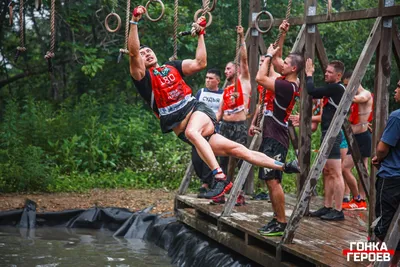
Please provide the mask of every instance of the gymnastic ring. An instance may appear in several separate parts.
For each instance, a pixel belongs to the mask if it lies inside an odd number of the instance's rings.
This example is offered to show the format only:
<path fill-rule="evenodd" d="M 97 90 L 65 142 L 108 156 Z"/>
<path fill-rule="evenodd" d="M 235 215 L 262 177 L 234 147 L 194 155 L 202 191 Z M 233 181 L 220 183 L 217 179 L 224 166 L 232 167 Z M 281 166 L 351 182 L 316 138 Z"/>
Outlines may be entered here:
<path fill-rule="evenodd" d="M 209 8 L 209 12 L 215 11 L 213 10 L 215 9 L 217 4 L 217 0 L 213 0 L 212 6 Z M 206 0 L 203 0 L 203 6 L 204 8 L 205 1 Z"/>
<path fill-rule="evenodd" d="M 148 19 L 153 22 L 156 22 L 160 20 L 163 16 L 165 12 L 165 8 L 163 2 L 160 0 L 150 0 L 146 3 L 145 7 L 146 11 L 145 10 L 145 14 L 147 18 Z M 148 7 L 150 3 L 154 3 L 152 2 L 156 2 L 160 3 L 162 9 L 161 11 L 161 15 L 157 18 L 155 19 L 151 18 L 148 12 Z"/>
<path fill-rule="evenodd" d="M 209 17 L 208 21 L 207 22 L 206 27 L 208 27 L 212 22 L 212 14 L 210 12 L 206 12 L 206 13 Z M 204 12 L 202 11 L 204 10 L 200 9 L 196 11 L 194 15 L 194 22 L 197 22 L 198 16 L 201 12 Z"/>
<path fill-rule="evenodd" d="M 35 0 L 35 7 L 38 12 L 41 8 L 42 2 L 42 1 L 43 0 Z"/>
<path fill-rule="evenodd" d="M 105 20 L 105 27 L 108 32 L 113 33 L 119 30 L 121 26 L 121 20 L 120 16 L 116 13 L 112 12 L 113 13 L 108 14 Z M 111 29 L 109 26 L 108 21 L 111 17 L 115 17 L 117 20 L 117 27 L 115 29 Z"/>
<path fill-rule="evenodd" d="M 268 32 L 271 29 L 274 22 L 274 19 L 271 13 L 267 11 L 262 11 L 258 13 L 255 20 L 255 27 L 259 32 L 263 34 Z M 270 19 L 270 23 L 269 27 L 265 30 L 261 30 L 259 26 L 259 24 L 260 18 L 262 14 L 264 14 L 268 15 Z"/>

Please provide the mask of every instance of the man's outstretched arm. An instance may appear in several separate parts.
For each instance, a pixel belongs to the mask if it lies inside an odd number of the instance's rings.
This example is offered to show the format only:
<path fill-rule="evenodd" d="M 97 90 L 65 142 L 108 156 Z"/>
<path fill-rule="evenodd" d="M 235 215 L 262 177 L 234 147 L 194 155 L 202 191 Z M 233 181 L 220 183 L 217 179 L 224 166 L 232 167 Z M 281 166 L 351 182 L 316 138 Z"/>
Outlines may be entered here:
<path fill-rule="evenodd" d="M 282 34 L 278 42 L 278 46 L 279 48 L 272 60 L 272 64 L 274 65 L 276 71 L 280 73 L 282 72 L 283 64 L 283 47 L 285 38 L 290 25 L 287 20 L 283 20 L 283 21 L 280 26 L 279 29 L 282 33 Z"/>
<path fill-rule="evenodd" d="M 272 43 L 268 48 L 266 57 L 263 63 L 260 67 L 258 72 L 256 78 L 257 83 L 262 86 L 271 91 L 275 91 L 275 84 L 276 74 L 272 67 L 269 73 L 269 76 L 267 76 L 268 72 L 268 66 L 270 61 L 274 56 L 279 48 L 280 47 L 278 47 L 274 49 Z"/>
<path fill-rule="evenodd" d="M 132 19 L 130 24 L 130 28 L 128 40 L 129 59 L 130 63 L 130 71 L 131 75 L 135 80 L 140 81 L 145 75 L 146 68 L 144 62 L 139 53 L 140 43 L 138 35 L 138 22 L 142 16 L 145 12 L 145 8 L 143 6 L 139 6 L 134 9 L 132 16 Z"/>
<path fill-rule="evenodd" d="M 205 43 L 204 38 L 204 36 L 205 32 L 203 28 L 198 35 L 198 44 L 197 46 L 195 59 L 186 59 L 182 61 L 182 69 L 183 73 L 185 76 L 189 76 L 198 72 L 206 68 L 207 64 L 207 56 Z M 197 21 L 197 22 L 201 27 L 203 24 L 205 29 L 206 21 L 205 17 L 200 17 Z"/>

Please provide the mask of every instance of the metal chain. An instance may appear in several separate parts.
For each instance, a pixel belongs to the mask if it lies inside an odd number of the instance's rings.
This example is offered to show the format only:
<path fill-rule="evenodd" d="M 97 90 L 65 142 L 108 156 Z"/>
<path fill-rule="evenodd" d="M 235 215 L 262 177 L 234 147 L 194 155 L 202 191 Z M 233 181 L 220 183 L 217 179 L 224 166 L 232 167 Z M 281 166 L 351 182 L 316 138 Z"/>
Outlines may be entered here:
<path fill-rule="evenodd" d="M 263 114 L 265 102 L 266 88 L 264 87 L 262 92 L 260 109 L 256 122 L 256 126 L 260 128 L 260 124 Z M 292 4 L 292 0 L 289 0 L 288 3 L 285 19 L 286 20 L 288 20 L 290 16 L 291 8 Z M 274 50 L 278 45 L 279 41 L 284 31 L 280 30 L 278 35 L 274 43 L 273 44 Z M 270 59 L 268 63 L 267 76 L 269 76 L 271 66 L 272 62 L 272 59 Z"/>
<path fill-rule="evenodd" d="M 235 65 L 235 77 L 234 82 L 235 88 L 235 92 L 237 92 L 237 84 L 239 68 L 240 49 L 240 43 L 241 39 L 240 34 L 237 34 L 236 48 Z M 242 17 L 242 9 L 241 0 L 238 0 L 238 26 L 241 26 L 242 22 L 241 23 Z"/>
<path fill-rule="evenodd" d="M 178 12 L 179 0 L 175 0 L 174 3 L 174 26 L 173 43 L 173 55 L 168 59 L 171 60 L 175 60 L 179 57 L 177 57 L 178 43 L 177 36 L 178 38 Z"/>
<path fill-rule="evenodd" d="M 263 10 L 267 10 L 267 0 L 263 0 Z"/>

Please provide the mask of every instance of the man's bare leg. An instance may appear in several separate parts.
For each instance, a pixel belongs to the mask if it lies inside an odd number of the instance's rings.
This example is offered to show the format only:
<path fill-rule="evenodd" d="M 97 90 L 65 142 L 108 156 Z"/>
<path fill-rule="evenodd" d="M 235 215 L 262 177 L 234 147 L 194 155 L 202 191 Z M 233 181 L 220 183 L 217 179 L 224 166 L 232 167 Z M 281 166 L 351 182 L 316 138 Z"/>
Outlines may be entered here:
<path fill-rule="evenodd" d="M 275 179 L 271 179 L 273 180 L 268 180 L 266 181 L 268 188 L 272 205 L 273 210 L 276 214 L 276 219 L 279 221 L 277 222 L 286 223 L 285 210 L 285 198 L 283 190 L 279 180 Z"/>

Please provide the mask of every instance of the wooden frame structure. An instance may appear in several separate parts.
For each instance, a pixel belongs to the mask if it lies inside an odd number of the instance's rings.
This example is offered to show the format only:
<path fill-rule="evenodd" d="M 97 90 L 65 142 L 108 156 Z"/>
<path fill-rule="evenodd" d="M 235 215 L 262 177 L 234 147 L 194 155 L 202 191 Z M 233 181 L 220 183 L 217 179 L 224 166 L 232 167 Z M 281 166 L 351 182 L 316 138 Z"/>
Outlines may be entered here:
<path fill-rule="evenodd" d="M 369 222 L 374 221 L 375 199 L 375 183 L 376 169 L 372 168 L 370 175 L 363 164 L 359 149 L 346 117 L 350 106 L 373 55 L 376 51 L 375 96 L 375 118 L 373 128 L 373 144 L 377 143 L 378 138 L 382 133 L 388 117 L 388 89 L 390 78 L 392 51 L 396 62 L 400 69 L 400 42 L 398 29 L 393 22 L 393 16 L 400 16 L 400 5 L 395 5 L 394 0 L 377 0 L 379 8 L 343 12 L 332 14 L 328 20 L 326 15 L 316 15 L 317 0 L 304 0 L 305 10 L 304 17 L 292 18 L 288 21 L 293 25 L 302 25 L 292 51 L 304 51 L 305 57 L 314 59 L 316 55 L 323 70 L 329 63 L 317 24 L 325 23 L 376 18 L 375 22 L 354 70 L 351 78 L 320 148 L 316 159 L 311 167 L 311 131 L 312 99 L 304 89 L 301 95 L 301 119 L 298 148 L 298 157 L 302 171 L 298 178 L 298 200 L 289 220 L 284 234 L 277 248 L 276 257 L 277 262 L 280 262 L 282 245 L 292 243 L 296 231 L 303 216 L 307 213 L 312 193 L 316 186 L 334 142 L 341 128 L 334 125 L 342 125 L 347 140 L 361 181 L 369 200 Z M 256 85 L 255 78 L 258 68 L 258 52 L 266 53 L 266 47 L 263 40 L 254 27 L 254 14 L 261 10 L 260 0 L 250 0 L 250 6 L 249 25 L 252 25 L 246 42 L 249 54 L 249 66 L 254 96 Z M 227 202 L 220 217 L 230 216 L 237 197 L 247 177 L 251 167 L 249 163 L 243 162 Z M 399 227 L 400 207 L 393 220 L 385 241 L 389 249 L 395 248 L 400 238 Z M 189 165 L 178 194 L 184 194 L 189 184 L 191 167 Z M 257 150 L 261 142 L 261 135 L 255 135 L 249 148 Z M 275 19 L 273 26 L 279 26 L 283 19 Z M 253 97 L 250 108 L 254 110 L 256 100 Z M 261 21 L 260 26 L 268 25 L 268 21 Z M 304 88 L 304 77 L 301 77 L 302 88 Z M 379 263 L 380 267 L 387 263 Z M 291 137 L 295 138 L 292 132 Z"/>

